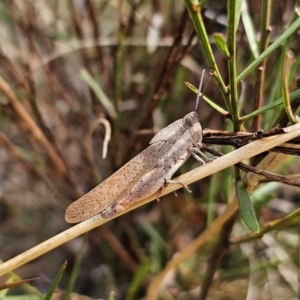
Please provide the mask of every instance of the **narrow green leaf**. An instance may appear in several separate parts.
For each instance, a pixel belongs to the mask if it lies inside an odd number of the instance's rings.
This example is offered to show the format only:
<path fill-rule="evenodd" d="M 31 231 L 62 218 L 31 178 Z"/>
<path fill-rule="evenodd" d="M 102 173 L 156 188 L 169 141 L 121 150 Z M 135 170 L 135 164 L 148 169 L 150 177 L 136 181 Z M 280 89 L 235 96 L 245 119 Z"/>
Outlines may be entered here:
<path fill-rule="evenodd" d="M 73 292 L 76 280 L 78 275 L 81 262 L 84 248 L 85 247 L 88 236 L 88 234 L 87 232 L 84 236 L 82 243 L 76 255 L 75 260 L 73 267 L 66 290 L 64 300 L 68 300 L 71 299 L 71 293 Z"/>
<path fill-rule="evenodd" d="M 291 24 L 289 28 L 288 27 L 286 31 L 284 31 L 282 35 L 277 38 L 264 52 L 259 55 L 259 57 L 252 62 L 237 78 L 237 81 L 239 81 L 244 77 L 251 71 L 253 70 L 265 59 L 277 48 L 287 39 L 289 38 L 291 34 L 295 32 L 300 26 L 300 17 L 295 20 L 293 24 Z"/>
<path fill-rule="evenodd" d="M 227 58 L 231 57 L 230 56 L 229 50 L 228 50 L 226 41 L 224 36 L 220 33 L 215 33 L 213 36 L 215 43 L 219 49 L 225 56 Z"/>
<path fill-rule="evenodd" d="M 140 264 L 133 277 L 129 286 L 127 295 L 126 300 L 130 300 L 137 299 L 137 294 L 142 284 L 146 279 L 149 273 L 150 265 L 150 260 L 146 260 Z"/>
<path fill-rule="evenodd" d="M 264 106 L 257 110 L 252 112 L 251 113 L 240 118 L 241 123 L 242 122 L 255 116 L 256 115 L 260 114 L 276 107 L 283 104 L 283 98 L 281 98 L 277 100 Z M 292 101 L 300 97 L 300 89 L 296 90 L 289 94 L 290 101 Z"/>
<path fill-rule="evenodd" d="M 259 52 L 258 45 L 256 39 L 255 29 L 253 24 L 252 19 L 249 12 L 247 1 L 242 1 L 242 7 L 241 11 L 242 21 L 244 26 L 245 32 L 247 36 L 247 40 L 252 53 L 255 58 L 256 58 L 259 56 Z"/>
<path fill-rule="evenodd" d="M 219 112 L 224 115 L 228 115 L 228 112 L 216 104 L 208 98 L 205 96 L 201 94 L 202 99 L 205 101 L 212 107 Z M 184 82 L 188 88 L 192 90 L 194 93 L 198 94 L 198 89 L 190 83 L 188 82 Z"/>
<path fill-rule="evenodd" d="M 243 183 L 244 182 L 239 181 L 237 184 L 237 194 L 239 203 L 239 207 L 242 219 L 249 230 L 253 232 L 258 232 L 259 230 L 259 223 L 258 223 L 253 205 L 249 195 Z"/>
<path fill-rule="evenodd" d="M 236 11 L 236 17 L 235 24 L 236 28 L 235 26 L 235 31 L 237 31 L 237 29 L 241 15 L 243 2 L 246 2 L 243 0 L 237 0 Z"/>
<path fill-rule="evenodd" d="M 65 262 L 60 269 L 53 282 L 44 299 L 45 300 L 51 300 L 54 292 L 55 292 L 56 289 L 63 274 L 67 264 L 67 261 L 65 261 Z"/>
<path fill-rule="evenodd" d="M 81 77 L 83 78 L 86 83 L 87 83 L 97 96 L 99 100 L 105 108 L 109 114 L 111 118 L 115 119 L 117 116 L 117 114 L 112 102 L 108 97 L 103 90 L 101 86 L 91 75 L 86 69 L 81 69 L 80 72 Z"/>

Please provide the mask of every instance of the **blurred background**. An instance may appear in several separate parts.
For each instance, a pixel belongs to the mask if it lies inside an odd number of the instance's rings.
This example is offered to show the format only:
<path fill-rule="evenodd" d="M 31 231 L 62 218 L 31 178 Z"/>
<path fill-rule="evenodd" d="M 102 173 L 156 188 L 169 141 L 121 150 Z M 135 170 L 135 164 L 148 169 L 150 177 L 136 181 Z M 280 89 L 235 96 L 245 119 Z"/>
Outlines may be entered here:
<path fill-rule="evenodd" d="M 196 96 L 184 85 L 185 80 L 197 87 L 203 70 L 207 69 L 204 85 L 209 79 L 209 67 L 183 1 L 139 1 L 129 0 L 5 1 L 0 2 L 0 211 L 0 259 L 5 261 L 70 227 L 64 220 L 65 209 L 73 201 L 90 190 L 146 147 L 156 132 L 194 109 Z M 41 293 L 47 291 L 62 264 L 67 260 L 68 264 L 59 286 L 62 291 L 68 288 L 73 292 L 99 299 L 107 299 L 113 290 L 117 299 L 140 299 L 146 295 L 148 285 L 173 257 L 195 239 L 233 197 L 232 170 L 226 170 L 191 185 L 192 195 L 181 189 L 177 197 L 171 194 L 120 217 L 78 238 L 19 268 L 16 273 L 23 278 L 41 276 L 34 284 Z M 293 228 L 266 244 L 260 241 L 231 247 L 221 261 L 210 290 L 210 299 L 246 299 L 249 284 L 253 284 L 257 293 L 253 299 L 293 299 L 297 292 L 297 280 L 290 281 L 277 269 L 282 259 L 267 253 L 279 243 L 288 254 L 292 279 L 297 273 L 297 228 Z M 172 270 L 160 285 L 162 299 L 195 299 L 204 276 L 212 244 L 208 244 L 177 269 Z M 218 67 L 225 83 L 228 83 L 227 60 L 214 44 L 212 34 L 218 32 L 227 37 L 227 1 L 207 1 L 202 14 Z M 271 185 L 259 194 L 261 202 L 260 218 L 265 221 L 279 217 L 293 210 L 298 203 L 299 193 L 296 189 Z M 282 33 L 293 19 L 296 2 L 273 0 L 271 8 L 271 27 L 270 42 Z M 230 121 L 202 100 L 199 111 L 199 118 L 204 129 L 233 130 Z M 268 59 L 263 95 L 270 101 L 277 99 L 278 91 L 273 88 L 278 81 L 278 49 Z M 238 74 L 254 59 L 242 23 L 237 28 L 237 64 Z M 252 111 L 253 105 L 255 74 L 251 72 L 238 88 L 244 92 L 239 108 L 243 115 Z M 247 9 L 259 41 L 259 27 L 261 15 L 261 1 L 248 1 Z M 210 80 L 205 89 L 206 96 L 219 105 L 226 108 L 216 81 Z M 270 129 L 278 111 L 263 115 L 262 129 Z M 299 52 L 299 30 L 289 42 L 289 46 L 296 58 Z M 199 165 L 191 158 L 175 175 L 183 173 Z M 19 288 L 9 290 L 10 294 L 33 296 L 34 292 Z M 235 229 L 236 236 L 246 231 L 241 222 L 237 222 Z M 298 165 L 289 164 L 285 167 L 288 172 L 297 172 Z M 105 137 L 110 131 L 112 136 L 106 148 Z M 245 123 L 245 129 L 251 131 L 251 120 Z M 296 70 L 291 77 L 292 87 L 297 75 Z M 229 151 L 231 147 L 217 147 L 223 152 Z M 270 205 L 272 199 L 278 201 L 281 205 Z M 208 215 L 207 204 L 214 203 Z"/>

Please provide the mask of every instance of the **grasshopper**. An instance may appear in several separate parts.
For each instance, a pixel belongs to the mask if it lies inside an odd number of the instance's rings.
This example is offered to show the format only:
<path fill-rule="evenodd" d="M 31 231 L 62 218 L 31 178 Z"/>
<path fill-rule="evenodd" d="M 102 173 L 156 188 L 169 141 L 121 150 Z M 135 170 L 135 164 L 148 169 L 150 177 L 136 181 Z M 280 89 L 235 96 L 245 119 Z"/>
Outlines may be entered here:
<path fill-rule="evenodd" d="M 92 190 L 73 203 L 67 208 L 65 216 L 66 221 L 70 223 L 78 223 L 100 213 L 103 218 L 109 218 L 123 211 L 134 203 L 141 200 L 162 189 L 165 183 L 173 183 L 180 184 L 189 191 L 188 187 L 183 183 L 171 179 L 173 175 L 184 163 L 191 156 L 204 165 L 206 163 L 203 159 L 208 160 L 204 154 L 200 151 L 202 139 L 202 129 L 196 111 L 198 111 L 201 82 L 196 102 L 195 110 L 189 113 L 182 118 L 172 123 L 157 133 L 150 142 L 150 146 L 132 159 L 112 175 L 97 186 Z"/>

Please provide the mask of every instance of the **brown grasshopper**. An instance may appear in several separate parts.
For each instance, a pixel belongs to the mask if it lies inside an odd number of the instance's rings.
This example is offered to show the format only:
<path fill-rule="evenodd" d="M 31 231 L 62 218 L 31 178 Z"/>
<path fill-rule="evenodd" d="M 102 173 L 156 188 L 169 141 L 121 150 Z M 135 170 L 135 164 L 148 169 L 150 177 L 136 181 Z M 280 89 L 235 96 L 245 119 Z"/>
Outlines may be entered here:
<path fill-rule="evenodd" d="M 92 190 L 69 206 L 66 211 L 65 218 L 67 222 L 72 223 L 80 222 L 100 213 L 103 218 L 109 218 L 123 211 L 134 203 L 141 200 L 162 189 L 165 183 L 173 183 L 180 184 L 189 191 L 188 187 L 183 183 L 171 179 L 173 175 L 188 158 L 192 156 L 198 161 L 205 165 L 203 158 L 207 159 L 205 155 L 200 151 L 202 139 L 202 129 L 196 112 L 199 104 L 199 91 L 196 103 L 195 111 L 189 113 L 182 118 L 176 121 L 164 128 L 156 134 L 150 142 L 150 146 L 140 153 L 112 175 Z M 198 153 L 202 158 L 197 155 Z"/>

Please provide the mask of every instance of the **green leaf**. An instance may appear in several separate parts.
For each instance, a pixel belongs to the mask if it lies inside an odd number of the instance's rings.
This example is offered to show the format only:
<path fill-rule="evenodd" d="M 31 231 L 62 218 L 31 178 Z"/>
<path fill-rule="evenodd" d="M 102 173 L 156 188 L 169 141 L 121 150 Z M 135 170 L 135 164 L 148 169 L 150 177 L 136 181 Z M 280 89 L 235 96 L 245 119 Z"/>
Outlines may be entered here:
<path fill-rule="evenodd" d="M 220 33 L 215 33 L 213 36 L 215 42 L 220 51 L 227 57 L 225 58 L 229 58 L 230 56 L 229 50 L 228 50 L 226 41 L 224 36 Z"/>
<path fill-rule="evenodd" d="M 237 0 L 236 11 L 236 15 L 235 13 L 236 18 L 235 23 L 235 31 L 237 31 L 237 29 L 239 22 L 242 10 L 242 6 L 245 1 L 243 0 Z"/>
<path fill-rule="evenodd" d="M 284 31 L 282 35 L 277 38 L 264 52 L 260 54 L 258 58 L 253 61 L 242 73 L 238 76 L 237 81 L 239 81 L 244 77 L 251 71 L 253 70 L 265 59 L 276 49 L 297 30 L 300 26 L 300 17 L 295 20 L 293 24 L 291 24 L 289 28 L 288 27 L 286 31 Z"/>
<path fill-rule="evenodd" d="M 257 110 L 252 112 L 251 113 L 240 118 L 241 123 L 242 122 L 255 116 L 256 115 L 260 114 L 276 107 L 283 104 L 283 98 L 281 98 L 277 100 L 264 106 Z M 298 90 L 292 92 L 289 96 L 291 101 L 298 99 L 300 96 L 300 89 L 296 89 Z"/>
<path fill-rule="evenodd" d="M 115 119 L 117 116 L 117 114 L 112 102 L 107 95 L 106 95 L 101 86 L 92 76 L 86 69 L 82 69 L 81 68 L 80 73 L 81 76 L 94 92 L 98 98 L 109 114 L 111 118 Z"/>
<path fill-rule="evenodd" d="M 53 282 L 44 299 L 47 300 L 51 300 L 53 295 L 63 274 L 67 264 L 67 261 L 65 261 L 65 262 L 62 266 L 55 278 Z"/>
<path fill-rule="evenodd" d="M 254 210 L 252 202 L 243 182 L 239 181 L 237 184 L 237 194 L 239 203 L 239 207 L 242 219 L 249 230 L 253 232 L 258 232 L 259 230 L 259 224 L 256 217 L 255 210 Z"/>
<path fill-rule="evenodd" d="M 147 280 L 147 277 L 149 273 L 150 267 L 150 260 L 146 260 L 140 264 L 135 273 L 128 288 L 128 293 L 126 299 L 127 300 L 137 299 L 137 296 L 138 292 L 142 285 L 145 280 Z"/>
<path fill-rule="evenodd" d="M 243 25 L 245 32 L 247 36 L 247 40 L 252 53 L 255 58 L 257 58 L 259 55 L 259 48 L 257 43 L 256 38 L 255 28 L 253 24 L 252 18 L 250 15 L 248 5 L 246 1 L 242 1 L 241 5 L 242 5 L 241 9 L 241 13 Z"/>
<path fill-rule="evenodd" d="M 202 94 L 201 95 L 202 99 L 205 101 L 212 107 L 219 112 L 224 115 L 228 115 L 228 112 L 216 104 L 208 98 Z M 198 94 L 198 89 L 190 83 L 188 82 L 184 82 L 187 87 L 195 93 Z"/>
<path fill-rule="evenodd" d="M 76 279 L 78 275 L 81 262 L 84 248 L 88 237 L 88 233 L 87 232 L 84 236 L 84 238 L 80 247 L 79 250 L 76 255 L 74 264 L 71 273 L 67 287 L 65 291 L 65 299 L 71 299 L 71 294 L 74 289 Z"/>

